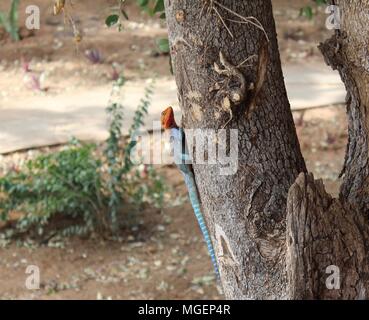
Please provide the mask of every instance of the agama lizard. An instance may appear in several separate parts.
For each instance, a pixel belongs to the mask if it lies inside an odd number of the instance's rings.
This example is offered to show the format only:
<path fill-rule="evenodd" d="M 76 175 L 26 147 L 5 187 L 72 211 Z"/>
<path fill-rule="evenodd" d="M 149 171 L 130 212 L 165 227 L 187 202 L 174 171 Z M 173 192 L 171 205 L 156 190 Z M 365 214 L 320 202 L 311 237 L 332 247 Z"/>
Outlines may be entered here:
<path fill-rule="evenodd" d="M 164 130 L 170 130 L 170 135 L 174 158 L 175 163 L 183 175 L 188 191 L 190 200 L 196 217 L 206 243 L 218 281 L 220 276 L 217 262 L 214 250 L 207 227 L 205 223 L 205 220 L 200 208 L 200 202 L 197 188 L 195 180 L 194 173 L 190 159 L 190 155 L 186 150 L 185 135 L 184 130 L 177 125 L 174 117 L 174 113 L 172 107 L 169 107 L 161 113 L 161 124 Z"/>

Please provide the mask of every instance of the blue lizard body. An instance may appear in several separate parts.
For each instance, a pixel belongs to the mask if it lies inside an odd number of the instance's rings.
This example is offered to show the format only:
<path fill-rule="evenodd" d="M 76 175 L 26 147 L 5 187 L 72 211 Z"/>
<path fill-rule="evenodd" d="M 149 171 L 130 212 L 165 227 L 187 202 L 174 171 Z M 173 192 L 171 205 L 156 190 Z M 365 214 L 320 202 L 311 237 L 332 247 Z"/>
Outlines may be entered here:
<path fill-rule="evenodd" d="M 188 190 L 190 201 L 192 205 L 193 209 L 202 233 L 207 246 L 210 257 L 218 280 L 219 280 L 220 276 L 218 265 L 216 257 L 210 236 L 205 221 L 204 217 L 201 211 L 199 197 L 194 175 L 192 167 L 191 160 L 189 153 L 182 147 L 186 144 L 184 142 L 185 136 L 184 132 L 182 128 L 170 128 L 171 141 L 175 163 L 183 175 Z"/>

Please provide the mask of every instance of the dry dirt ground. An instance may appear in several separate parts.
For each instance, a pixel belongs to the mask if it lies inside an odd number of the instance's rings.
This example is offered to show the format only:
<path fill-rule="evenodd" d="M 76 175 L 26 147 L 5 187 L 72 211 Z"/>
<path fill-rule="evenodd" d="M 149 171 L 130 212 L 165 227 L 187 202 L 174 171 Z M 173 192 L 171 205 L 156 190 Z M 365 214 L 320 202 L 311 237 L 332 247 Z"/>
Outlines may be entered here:
<path fill-rule="evenodd" d="M 39 245 L 33 242 L 19 243 L 9 243 L 0 240 L 0 299 L 215 299 L 223 297 L 217 292 L 210 261 L 190 206 L 185 197 L 186 193 L 180 174 L 171 167 L 160 168 L 171 190 L 170 200 L 162 210 L 146 208 L 138 218 L 139 223 L 121 234 L 121 242 L 96 239 L 55 239 L 47 245 Z M 133 79 L 152 77 L 154 73 L 169 77 L 168 57 L 158 54 L 155 44 L 157 37 L 165 36 L 165 28 L 156 20 L 149 20 L 130 4 L 128 9 L 131 19 L 123 32 L 102 28 L 102 22 L 109 13 L 109 5 L 113 5 L 115 1 L 96 0 L 93 5 L 88 1 L 74 1 L 73 13 L 84 32 L 84 39 L 77 54 L 69 29 L 64 27 L 62 18 L 55 18 L 46 13 L 43 17 L 41 30 L 33 35 L 25 34 L 26 38 L 19 43 L 12 43 L 0 30 L 0 93 L 16 99 L 26 99 L 30 96 L 41 93 L 26 88 L 24 83 L 19 83 L 21 56 L 32 61 L 32 65 L 41 72 L 46 72 L 49 92 L 66 92 L 76 86 L 93 88 L 111 81 L 111 63 L 116 63 L 125 70 L 126 76 Z M 329 192 L 336 195 L 339 186 L 338 175 L 342 166 L 347 137 L 345 111 L 343 106 L 294 113 L 300 142 L 310 170 L 318 177 L 323 178 Z M 299 8 L 310 1 L 299 1 L 273 0 L 282 58 L 285 63 L 308 63 L 321 58 L 316 47 L 317 43 L 328 37 L 329 33 L 324 26 L 325 15 L 321 10 L 316 20 L 312 22 L 299 18 Z M 34 291 L 25 290 L 26 268 L 30 264 L 39 266 L 41 273 L 41 289 Z M 99 49 L 104 58 L 103 63 L 92 65 L 84 56 L 84 51 L 91 48 Z M 36 151 L 14 153 L 0 159 L 4 163 L 21 162 Z M 51 1 L 32 0 L 32 4 L 40 5 L 42 12 L 51 12 Z M 1 1 L 0 9 L 4 9 L 9 1 Z"/>
<path fill-rule="evenodd" d="M 164 23 L 158 19 L 148 19 L 146 14 L 140 13 L 136 5 L 128 4 L 127 10 L 131 20 L 124 22 L 124 30 L 120 33 L 114 28 L 109 29 L 104 26 L 104 20 L 110 13 L 116 1 L 96 0 L 93 5 L 87 0 L 73 1 L 74 6 L 67 11 L 73 16 L 76 23 L 83 36 L 83 40 L 77 50 L 73 38 L 73 33 L 69 24 L 65 25 L 63 16 L 52 16 L 52 1 L 30 0 L 21 1 L 20 20 L 23 24 L 25 20 L 24 14 L 26 5 L 35 4 L 39 6 L 41 11 L 41 29 L 32 33 L 22 27 L 23 40 L 19 43 L 12 43 L 9 38 L 4 32 L 0 31 L 0 97 L 11 99 L 26 99 L 31 96 L 45 94 L 46 89 L 48 95 L 66 94 L 78 87 L 81 91 L 109 83 L 113 75 L 112 64 L 116 65 L 116 69 L 124 72 L 127 79 L 145 79 L 156 74 L 162 76 L 170 76 L 169 62 L 168 57 L 159 53 L 157 46 L 157 40 L 166 36 L 166 31 Z M 278 0 L 273 2 L 282 59 L 284 63 L 298 63 L 302 61 L 309 63 L 322 59 L 316 45 L 329 36 L 330 32 L 325 27 L 324 21 L 326 16 L 321 8 L 315 20 L 311 21 L 299 17 L 299 9 L 304 5 L 310 2 L 309 0 L 297 1 Z M 30 66 L 35 74 L 41 75 L 41 86 L 45 91 L 38 91 L 30 88 L 33 84 L 23 73 L 21 60 L 30 61 Z M 85 50 L 97 50 L 102 58 L 102 63 L 92 64 L 85 56 Z M 4 10 L 9 7 L 10 0 L 0 1 L 0 10 Z"/>

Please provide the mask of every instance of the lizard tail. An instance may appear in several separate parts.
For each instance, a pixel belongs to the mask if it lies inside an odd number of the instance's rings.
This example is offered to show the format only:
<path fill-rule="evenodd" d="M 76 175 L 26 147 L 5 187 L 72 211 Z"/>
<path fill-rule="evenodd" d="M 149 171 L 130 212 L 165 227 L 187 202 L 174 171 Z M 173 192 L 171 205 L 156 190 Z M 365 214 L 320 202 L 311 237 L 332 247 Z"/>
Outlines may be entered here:
<path fill-rule="evenodd" d="M 197 189 L 193 173 L 191 172 L 184 175 L 186 185 L 188 189 L 190 200 L 196 217 L 206 243 L 209 254 L 216 274 L 217 280 L 220 280 L 220 275 L 217 261 L 212 242 L 210 237 L 209 232 L 205 223 L 204 217 L 202 213 L 200 208 L 200 204 Z"/>

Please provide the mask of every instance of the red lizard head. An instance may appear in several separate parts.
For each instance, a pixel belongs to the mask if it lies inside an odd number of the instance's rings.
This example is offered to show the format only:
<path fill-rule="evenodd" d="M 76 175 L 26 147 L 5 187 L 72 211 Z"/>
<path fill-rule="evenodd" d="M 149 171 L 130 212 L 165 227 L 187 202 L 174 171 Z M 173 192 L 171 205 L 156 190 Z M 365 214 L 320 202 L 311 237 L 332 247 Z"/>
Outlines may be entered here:
<path fill-rule="evenodd" d="M 174 112 L 172 107 L 167 107 L 161 114 L 161 122 L 162 128 L 167 129 L 178 128 L 174 116 Z"/>

